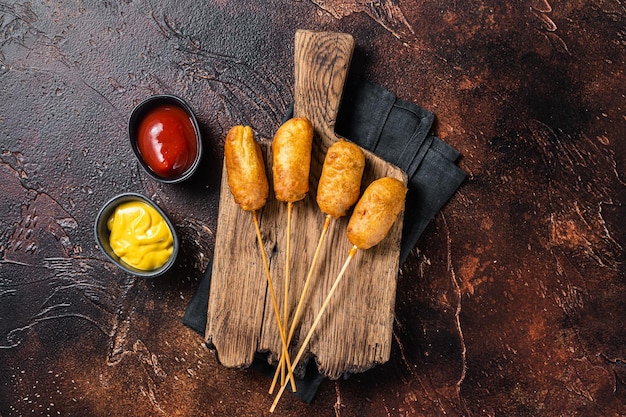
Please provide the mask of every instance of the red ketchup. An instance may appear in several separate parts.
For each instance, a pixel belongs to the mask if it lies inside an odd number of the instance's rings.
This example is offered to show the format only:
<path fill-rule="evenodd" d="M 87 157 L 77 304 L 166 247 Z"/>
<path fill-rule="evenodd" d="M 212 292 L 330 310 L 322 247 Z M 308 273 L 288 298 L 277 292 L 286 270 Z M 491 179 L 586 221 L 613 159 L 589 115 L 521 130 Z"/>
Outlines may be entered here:
<path fill-rule="evenodd" d="M 192 166 L 198 152 L 196 134 L 191 117 L 181 108 L 175 105 L 162 105 L 151 110 L 146 114 L 139 126 L 137 144 L 141 156 L 150 169 L 158 175 L 165 178 L 171 178 L 179 176 Z"/>

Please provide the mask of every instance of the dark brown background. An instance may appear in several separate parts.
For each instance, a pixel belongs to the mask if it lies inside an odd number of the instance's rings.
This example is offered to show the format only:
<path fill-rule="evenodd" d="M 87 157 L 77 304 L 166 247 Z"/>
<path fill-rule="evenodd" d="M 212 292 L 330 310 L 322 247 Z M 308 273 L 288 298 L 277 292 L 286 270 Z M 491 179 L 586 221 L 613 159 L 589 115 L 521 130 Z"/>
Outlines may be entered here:
<path fill-rule="evenodd" d="M 311 406 L 288 395 L 280 402 L 279 415 L 343 416 L 614 416 L 626 414 L 626 276 L 624 268 L 626 139 L 626 7 L 619 1 L 485 1 L 207 1 L 0 1 L 0 415 L 124 415 L 131 416 L 266 415 L 273 398 L 266 393 L 270 381 L 251 370 L 222 368 L 199 336 L 181 324 L 182 314 L 213 251 L 223 139 L 232 124 L 249 123 L 261 137 L 271 138 L 293 95 L 293 35 L 298 28 L 347 32 L 355 36 L 357 47 L 353 67 L 358 74 L 437 114 L 437 134 L 464 154 L 460 164 L 469 178 L 430 225 L 399 275 L 392 358 L 388 363 L 345 380 L 325 381 Z M 119 272 L 96 247 L 92 233 L 95 214 L 108 198 L 130 190 L 152 197 L 172 217 L 182 238 L 184 257 L 175 279 L 139 280 Z M 195 108 L 203 129 L 207 154 L 197 175 L 184 185 L 160 185 L 141 171 L 126 140 L 126 120 L 134 104 L 154 93 L 173 93 L 186 99 Z"/>

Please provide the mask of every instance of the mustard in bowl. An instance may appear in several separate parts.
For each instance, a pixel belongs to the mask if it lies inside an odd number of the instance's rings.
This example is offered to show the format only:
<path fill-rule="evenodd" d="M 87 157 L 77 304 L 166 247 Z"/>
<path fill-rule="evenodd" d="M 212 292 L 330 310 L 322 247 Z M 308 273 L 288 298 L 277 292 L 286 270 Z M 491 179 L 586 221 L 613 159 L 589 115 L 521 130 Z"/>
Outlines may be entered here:
<path fill-rule="evenodd" d="M 117 196 L 105 204 L 98 214 L 95 225 L 95 233 L 96 241 L 107 257 L 122 269 L 129 273 L 142 277 L 154 277 L 164 274 L 175 262 L 179 248 L 179 241 L 172 224 L 163 211 L 150 200 L 140 194 L 128 193 Z"/>

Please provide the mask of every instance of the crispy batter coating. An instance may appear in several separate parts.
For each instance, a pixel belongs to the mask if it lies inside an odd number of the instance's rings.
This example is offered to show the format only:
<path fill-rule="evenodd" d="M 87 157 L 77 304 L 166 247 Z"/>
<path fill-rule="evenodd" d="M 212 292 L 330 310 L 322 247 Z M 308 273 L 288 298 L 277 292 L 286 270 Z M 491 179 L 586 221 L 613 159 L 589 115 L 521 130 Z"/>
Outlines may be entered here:
<path fill-rule="evenodd" d="M 229 187 L 236 203 L 240 205 L 242 209 L 247 211 L 258 210 L 264 206 L 268 197 L 269 189 L 261 148 L 254 138 L 252 129 L 248 126 L 234 126 L 228 133 L 225 141 L 224 152 Z"/>
<path fill-rule="evenodd" d="M 361 181 L 365 165 L 365 159 L 363 151 L 356 145 L 341 139 L 330 147 L 326 154 L 318 186 L 316 199 L 321 211 L 336 218 L 344 216 L 350 207 L 355 204 L 359 197 Z"/>
<path fill-rule="evenodd" d="M 313 131 L 313 126 L 307 118 L 292 118 L 279 127 L 272 142 L 273 158 L 273 176 L 274 190 L 277 200 L 285 202 L 294 202 L 304 199 L 309 188 L 309 177 Z"/>
<path fill-rule="evenodd" d="M 384 177 L 372 182 L 365 191 L 357 204 L 351 217 L 347 229 L 347 236 L 351 243 L 361 249 L 367 249 L 380 243 L 387 234 L 403 208 L 407 189 L 401 181 L 388 177 Z"/>

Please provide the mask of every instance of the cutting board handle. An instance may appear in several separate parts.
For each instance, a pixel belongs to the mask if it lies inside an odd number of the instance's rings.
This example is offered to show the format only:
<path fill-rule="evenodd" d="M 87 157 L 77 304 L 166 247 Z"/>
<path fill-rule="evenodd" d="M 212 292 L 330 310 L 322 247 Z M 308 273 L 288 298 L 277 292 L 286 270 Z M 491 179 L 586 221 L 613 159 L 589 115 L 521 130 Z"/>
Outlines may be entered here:
<path fill-rule="evenodd" d="M 354 49 L 354 38 L 348 34 L 332 32 L 317 32 L 306 30 L 298 30 L 295 35 L 295 55 L 294 117 L 308 117 L 326 148 L 337 139 L 334 129 L 337 116 L 350 63 Z"/>

